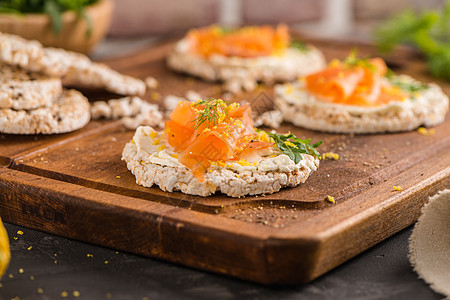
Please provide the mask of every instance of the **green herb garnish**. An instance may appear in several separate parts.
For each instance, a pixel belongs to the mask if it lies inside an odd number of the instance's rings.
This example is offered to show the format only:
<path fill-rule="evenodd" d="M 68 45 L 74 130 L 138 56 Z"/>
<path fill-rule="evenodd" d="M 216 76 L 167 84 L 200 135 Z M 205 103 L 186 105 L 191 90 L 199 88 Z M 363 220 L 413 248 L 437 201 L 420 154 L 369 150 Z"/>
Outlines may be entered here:
<path fill-rule="evenodd" d="M 412 44 L 425 54 L 428 61 L 428 66 L 433 76 L 450 81 L 450 37 L 449 33 L 450 27 L 450 0 L 447 0 L 444 9 L 426 11 L 419 13 L 408 11 L 398 14 L 377 28 L 375 35 L 378 45 L 381 51 L 391 51 L 396 44 L 405 43 Z"/>
<path fill-rule="evenodd" d="M 80 17 L 86 20 L 88 28 L 86 34 L 90 36 L 92 29 L 92 22 L 86 13 L 85 8 L 88 6 L 98 2 L 98 0 L 0 0 L 0 13 L 22 15 L 26 13 L 38 13 L 47 14 L 50 18 L 53 31 L 56 34 L 60 33 L 62 26 L 62 14 L 66 11 L 73 11 Z"/>
<path fill-rule="evenodd" d="M 369 62 L 369 58 L 368 57 L 360 58 L 357 57 L 357 50 L 353 49 L 349 55 L 347 56 L 343 62 L 345 66 L 349 67 L 353 67 L 358 66 L 364 67 L 372 71 L 373 71 L 377 70 L 375 66 Z"/>
<path fill-rule="evenodd" d="M 298 40 L 291 40 L 291 42 L 289 46 L 290 48 L 294 48 L 303 52 L 304 52 L 308 51 L 308 47 L 305 43 Z"/>
<path fill-rule="evenodd" d="M 236 28 L 224 26 L 219 26 L 219 28 L 222 34 L 228 34 L 232 33 L 236 31 Z"/>
<path fill-rule="evenodd" d="M 198 115 L 192 122 L 195 122 L 195 129 L 198 129 L 202 124 L 206 122 L 207 126 L 211 127 L 219 123 L 219 121 L 224 115 L 228 118 L 228 113 L 227 106 L 226 102 L 220 99 L 208 99 L 204 100 L 197 101 L 194 105 L 195 108 L 201 105 L 205 105 L 204 109 L 199 110 Z"/>
<path fill-rule="evenodd" d="M 390 83 L 395 86 L 406 92 L 411 93 L 413 96 L 415 92 L 417 92 L 428 89 L 429 87 L 428 85 L 420 82 L 414 81 L 408 81 L 402 80 L 399 76 L 390 74 L 386 76 Z"/>
<path fill-rule="evenodd" d="M 300 162 L 302 159 L 302 154 L 308 154 L 318 158 L 320 158 L 320 154 L 315 148 L 319 147 L 322 143 L 322 140 L 312 145 L 310 143 L 311 139 L 307 139 L 303 140 L 297 137 L 291 133 L 283 135 L 282 134 L 272 133 L 266 132 L 274 141 L 279 149 L 291 159 L 296 163 Z"/>

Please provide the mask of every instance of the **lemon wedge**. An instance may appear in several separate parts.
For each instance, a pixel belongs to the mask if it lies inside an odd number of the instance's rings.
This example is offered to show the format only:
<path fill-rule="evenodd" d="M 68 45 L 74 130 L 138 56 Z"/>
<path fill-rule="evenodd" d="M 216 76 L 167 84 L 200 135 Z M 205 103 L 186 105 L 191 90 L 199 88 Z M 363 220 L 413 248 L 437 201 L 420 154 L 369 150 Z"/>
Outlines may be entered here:
<path fill-rule="evenodd" d="M 9 264 L 11 256 L 10 251 L 8 235 L 6 230 L 3 225 L 0 218 L 0 277 L 3 275 L 7 268 Z"/>

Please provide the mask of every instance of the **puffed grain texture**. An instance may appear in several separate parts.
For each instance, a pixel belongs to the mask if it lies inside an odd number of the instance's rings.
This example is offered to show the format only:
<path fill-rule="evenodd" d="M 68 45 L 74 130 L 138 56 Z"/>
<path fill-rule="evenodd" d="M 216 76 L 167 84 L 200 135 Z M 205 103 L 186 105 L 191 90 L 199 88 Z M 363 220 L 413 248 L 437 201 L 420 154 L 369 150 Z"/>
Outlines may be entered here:
<path fill-rule="evenodd" d="M 0 109 L 0 132 L 14 134 L 50 134 L 70 132 L 83 127 L 90 121 L 90 106 L 88 101 L 80 92 L 73 90 L 65 90 L 61 96 L 50 106 L 31 110 L 24 110 Z"/>
<path fill-rule="evenodd" d="M 164 191 L 172 192 L 175 191 L 180 191 L 186 194 L 196 195 L 205 197 L 218 192 L 225 194 L 231 197 L 242 197 L 246 195 L 271 194 L 278 191 L 284 187 L 294 187 L 306 181 L 313 171 L 317 170 L 319 164 L 319 160 L 310 155 L 304 154 L 302 167 L 298 170 L 287 172 L 270 171 L 266 172 L 259 171 L 255 172 L 248 171 L 234 172 L 223 167 L 217 167 L 206 173 L 204 182 L 200 182 L 186 167 L 181 165 L 177 167 L 157 164 L 148 162 L 147 158 L 149 154 L 144 151 L 138 151 L 136 145 L 130 142 L 126 144 L 122 154 L 122 158 L 127 164 L 128 169 L 135 175 L 137 184 L 147 187 L 157 186 Z"/>

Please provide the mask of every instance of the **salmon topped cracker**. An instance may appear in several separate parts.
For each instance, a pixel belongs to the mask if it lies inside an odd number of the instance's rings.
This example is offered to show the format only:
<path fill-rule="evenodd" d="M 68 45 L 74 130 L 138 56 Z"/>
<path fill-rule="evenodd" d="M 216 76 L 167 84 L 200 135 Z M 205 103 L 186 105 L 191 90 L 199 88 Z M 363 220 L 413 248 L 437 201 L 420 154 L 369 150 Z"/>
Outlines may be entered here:
<path fill-rule="evenodd" d="M 296 82 L 275 86 L 276 105 L 283 114 L 285 120 L 289 121 L 296 125 L 315 130 L 332 132 L 365 133 L 392 132 L 412 130 L 420 126 L 434 126 L 443 122 L 449 105 L 448 98 L 437 84 L 424 84 L 406 75 L 398 75 L 388 69 L 384 61 L 380 58 L 370 58 L 360 59 L 353 53 L 343 61 L 333 59 L 326 68 L 302 77 Z"/>
<path fill-rule="evenodd" d="M 311 144 L 309 139 L 302 140 L 291 134 L 284 135 L 262 131 L 254 128 L 251 116 L 251 108 L 248 104 L 228 103 L 220 99 L 208 99 L 195 102 L 182 101 L 176 107 L 165 124 L 164 131 L 157 132 L 150 127 L 139 127 L 132 141 L 125 146 L 122 159 L 126 161 L 128 167 L 135 175 L 138 183 L 146 186 L 159 185 L 161 189 L 170 191 L 177 190 L 190 194 L 206 196 L 219 191 L 233 197 L 272 193 L 284 186 L 294 186 L 305 181 L 311 172 L 317 169 L 320 155 L 316 149 L 321 143 Z M 168 173 L 160 173 L 164 170 Z"/>
<path fill-rule="evenodd" d="M 216 25 L 190 30 L 182 40 L 178 41 L 167 59 L 168 66 L 176 71 L 187 73 L 211 81 L 223 81 L 225 90 L 233 93 L 237 93 L 243 90 L 250 91 L 256 88 L 258 82 L 269 84 L 294 80 L 299 76 L 305 75 L 318 70 L 325 66 L 325 61 L 323 55 L 317 48 L 292 38 L 286 25 L 281 24 L 275 27 L 269 26 L 250 26 L 239 28 L 226 28 Z"/>

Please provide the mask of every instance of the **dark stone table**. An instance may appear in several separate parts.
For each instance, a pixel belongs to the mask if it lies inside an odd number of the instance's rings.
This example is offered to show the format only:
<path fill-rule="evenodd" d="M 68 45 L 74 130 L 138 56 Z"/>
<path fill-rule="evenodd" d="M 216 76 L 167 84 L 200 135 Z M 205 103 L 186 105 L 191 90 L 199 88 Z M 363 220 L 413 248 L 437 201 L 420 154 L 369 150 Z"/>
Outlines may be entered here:
<path fill-rule="evenodd" d="M 422 280 L 418 279 L 407 258 L 408 248 L 408 239 L 412 231 L 411 226 L 312 282 L 298 287 L 267 287 L 166 262 L 109 249 L 68 239 L 10 224 L 5 224 L 10 238 L 12 258 L 9 268 L 1 280 L 0 299 L 164 299 L 348 299 L 442 299 L 440 295 L 433 292 Z M 22 236 L 17 231 L 23 231 Z"/>

